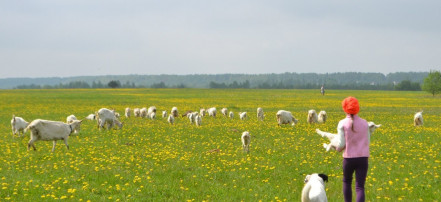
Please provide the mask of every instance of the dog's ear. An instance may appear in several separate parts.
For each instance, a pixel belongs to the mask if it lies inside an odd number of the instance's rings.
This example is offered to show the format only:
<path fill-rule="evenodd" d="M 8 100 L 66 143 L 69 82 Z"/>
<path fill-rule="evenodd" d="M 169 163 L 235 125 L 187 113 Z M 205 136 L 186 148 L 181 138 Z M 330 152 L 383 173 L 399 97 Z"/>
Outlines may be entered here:
<path fill-rule="evenodd" d="M 304 183 L 307 183 L 309 180 L 311 175 L 307 175 L 304 180 Z"/>
<path fill-rule="evenodd" d="M 325 174 L 318 174 L 318 176 L 322 178 L 324 182 L 328 182 L 328 176 Z"/>

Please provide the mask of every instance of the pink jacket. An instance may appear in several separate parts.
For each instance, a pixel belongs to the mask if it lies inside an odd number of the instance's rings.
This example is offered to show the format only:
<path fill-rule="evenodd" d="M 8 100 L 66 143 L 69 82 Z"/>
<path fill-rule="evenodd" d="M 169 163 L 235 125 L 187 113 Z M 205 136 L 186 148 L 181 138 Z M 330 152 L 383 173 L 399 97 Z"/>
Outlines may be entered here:
<path fill-rule="evenodd" d="M 350 115 L 347 115 L 347 117 L 339 122 L 337 130 L 340 137 L 340 143 L 339 148 L 345 148 L 343 155 L 344 158 L 346 158 L 369 157 L 369 148 L 370 138 L 369 129 L 367 121 L 361 118 L 357 115 L 354 115 L 353 118 L 354 132 L 351 128 L 352 122 Z"/>

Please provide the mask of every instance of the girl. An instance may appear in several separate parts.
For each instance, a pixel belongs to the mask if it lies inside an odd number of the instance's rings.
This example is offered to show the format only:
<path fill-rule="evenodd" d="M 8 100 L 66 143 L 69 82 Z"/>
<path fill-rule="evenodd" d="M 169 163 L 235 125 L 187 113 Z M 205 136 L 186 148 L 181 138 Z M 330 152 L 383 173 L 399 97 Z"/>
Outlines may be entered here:
<path fill-rule="evenodd" d="M 356 194 L 357 202 L 365 201 L 365 193 L 364 189 L 368 168 L 369 149 L 370 135 L 367 121 L 357 116 L 359 109 L 359 104 L 357 99 L 353 97 L 347 97 L 342 102 L 343 109 L 346 114 L 346 118 L 340 121 L 337 129 L 339 134 L 342 134 L 340 140 L 340 144 L 336 151 L 343 152 L 343 190 L 345 202 L 352 201 L 352 194 L 351 185 L 354 171 L 355 172 Z"/>

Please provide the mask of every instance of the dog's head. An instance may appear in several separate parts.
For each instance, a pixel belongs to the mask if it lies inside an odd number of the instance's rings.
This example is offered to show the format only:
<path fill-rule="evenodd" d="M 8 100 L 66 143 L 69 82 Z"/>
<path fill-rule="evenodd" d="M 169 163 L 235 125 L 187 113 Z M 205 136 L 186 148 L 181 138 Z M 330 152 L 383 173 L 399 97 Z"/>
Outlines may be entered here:
<path fill-rule="evenodd" d="M 322 173 L 317 175 L 322 178 L 324 182 L 328 182 L 328 176 L 325 174 Z"/>
<path fill-rule="evenodd" d="M 322 182 L 328 182 L 328 176 L 326 174 L 320 173 L 321 174 L 313 173 L 315 174 L 308 175 L 305 177 L 304 182 L 304 183 L 308 183 L 311 180 L 315 178 L 315 179 L 320 178 L 324 181 Z"/>
<path fill-rule="evenodd" d="M 369 130 L 370 133 L 372 134 L 375 130 L 381 126 L 381 124 L 377 125 L 373 122 L 368 122 Z"/>

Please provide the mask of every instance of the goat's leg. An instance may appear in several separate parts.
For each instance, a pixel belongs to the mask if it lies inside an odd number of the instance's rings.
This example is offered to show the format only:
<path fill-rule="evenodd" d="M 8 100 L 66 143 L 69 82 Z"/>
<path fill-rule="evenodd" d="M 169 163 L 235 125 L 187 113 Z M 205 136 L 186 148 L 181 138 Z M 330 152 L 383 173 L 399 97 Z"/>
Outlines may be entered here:
<path fill-rule="evenodd" d="M 35 152 L 36 148 L 34 144 L 34 142 L 37 140 L 34 138 L 33 137 L 31 134 L 31 139 L 28 143 L 28 150 L 29 152 L 31 145 L 33 148 Z"/>
<path fill-rule="evenodd" d="M 69 150 L 69 147 L 68 143 L 67 138 L 64 138 L 64 142 L 68 150 Z"/>
<path fill-rule="evenodd" d="M 55 141 L 54 139 L 53 144 L 52 152 L 54 152 L 56 145 L 56 139 Z"/>

